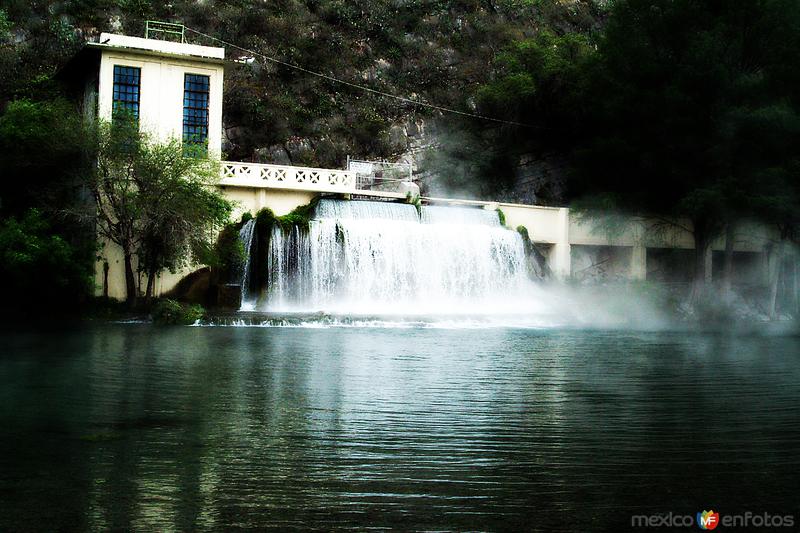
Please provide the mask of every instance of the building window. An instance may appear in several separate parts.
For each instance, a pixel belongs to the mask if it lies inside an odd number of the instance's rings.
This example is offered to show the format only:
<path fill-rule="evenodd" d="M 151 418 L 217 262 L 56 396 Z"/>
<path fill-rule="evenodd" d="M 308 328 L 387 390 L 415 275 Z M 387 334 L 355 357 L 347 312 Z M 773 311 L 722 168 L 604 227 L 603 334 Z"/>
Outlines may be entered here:
<path fill-rule="evenodd" d="M 209 88 L 210 80 L 208 75 L 185 74 L 183 122 L 183 141 L 186 146 L 196 145 L 205 147 L 208 139 L 209 95 Z"/>
<path fill-rule="evenodd" d="M 125 113 L 130 115 L 137 119 L 139 118 L 140 92 L 140 85 L 141 69 L 137 67 L 120 66 L 114 65 L 113 104 L 113 114 Z"/>

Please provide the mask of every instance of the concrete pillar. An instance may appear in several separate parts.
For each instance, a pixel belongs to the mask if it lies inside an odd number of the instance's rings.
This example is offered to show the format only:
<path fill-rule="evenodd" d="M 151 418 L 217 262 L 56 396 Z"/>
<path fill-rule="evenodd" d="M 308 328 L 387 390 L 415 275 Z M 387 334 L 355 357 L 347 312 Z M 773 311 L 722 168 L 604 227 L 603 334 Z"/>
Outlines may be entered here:
<path fill-rule="evenodd" d="M 559 243 L 554 245 L 549 256 L 549 267 L 556 279 L 564 280 L 570 277 L 571 273 L 571 248 L 569 244 Z"/>
<path fill-rule="evenodd" d="M 646 247 L 640 243 L 635 243 L 631 251 L 630 276 L 631 280 L 645 280 L 647 271 L 647 262 L 646 264 L 647 251 Z"/>
<path fill-rule="evenodd" d="M 704 280 L 706 284 L 711 284 L 712 280 L 713 253 L 712 246 L 708 246 L 705 252 L 704 258 L 705 266 L 705 276 Z"/>
<path fill-rule="evenodd" d="M 630 280 L 637 280 L 641 281 L 646 279 L 647 267 L 646 259 L 647 257 L 647 250 L 645 244 L 645 237 L 646 229 L 644 225 L 641 221 L 635 221 L 631 223 L 631 229 L 633 245 L 631 251 L 631 259 L 629 273 Z"/>
<path fill-rule="evenodd" d="M 561 208 L 558 213 L 559 235 L 559 239 L 554 245 L 549 255 L 549 266 L 554 276 L 558 279 L 564 280 L 570 277 L 571 273 L 571 248 L 569 240 L 569 210 L 566 208 Z"/>
<path fill-rule="evenodd" d="M 769 246 L 766 246 L 761 254 L 760 280 L 764 285 L 768 285 L 770 281 L 770 275 L 772 267 L 772 261 L 771 259 L 772 255 Z"/>

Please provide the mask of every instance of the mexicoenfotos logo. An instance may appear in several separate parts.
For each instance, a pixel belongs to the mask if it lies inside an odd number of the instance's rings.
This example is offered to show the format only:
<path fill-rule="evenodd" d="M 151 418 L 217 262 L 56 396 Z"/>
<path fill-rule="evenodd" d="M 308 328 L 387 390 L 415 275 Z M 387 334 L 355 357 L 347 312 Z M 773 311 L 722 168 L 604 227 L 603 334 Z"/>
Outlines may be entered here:
<path fill-rule="evenodd" d="M 706 530 L 712 530 L 716 528 L 719 523 L 719 513 L 715 513 L 713 510 L 707 511 L 704 510 L 702 513 L 700 512 L 697 513 L 697 524 L 701 529 Z"/>
<path fill-rule="evenodd" d="M 631 526 L 635 528 L 688 528 L 696 526 L 703 530 L 713 530 L 721 525 L 723 529 L 730 527 L 735 527 L 751 529 L 756 528 L 775 528 L 784 527 L 791 528 L 795 526 L 795 518 L 793 514 L 780 515 L 767 512 L 755 513 L 751 511 L 736 513 L 727 513 L 723 516 L 712 510 L 706 511 L 696 512 L 696 517 L 689 514 L 679 514 L 671 512 L 646 515 L 631 515 Z"/>

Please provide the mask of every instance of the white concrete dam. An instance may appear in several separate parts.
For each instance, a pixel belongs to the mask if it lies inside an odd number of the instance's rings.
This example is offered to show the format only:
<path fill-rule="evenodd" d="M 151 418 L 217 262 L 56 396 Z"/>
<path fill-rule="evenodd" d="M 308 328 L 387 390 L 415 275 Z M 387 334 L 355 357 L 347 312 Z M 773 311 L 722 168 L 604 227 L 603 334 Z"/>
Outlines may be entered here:
<path fill-rule="evenodd" d="M 321 200 L 307 231 L 296 227 L 287 231 L 276 225 L 272 230 L 266 264 L 268 270 L 267 284 L 257 301 L 246 302 L 244 308 L 273 312 L 319 312 L 349 314 L 493 314 L 520 311 L 514 303 L 531 302 L 526 296 L 534 287 L 528 276 L 523 240 L 518 233 L 501 226 L 496 212 L 473 208 L 424 206 L 419 212 L 413 205 L 381 202 Z"/>

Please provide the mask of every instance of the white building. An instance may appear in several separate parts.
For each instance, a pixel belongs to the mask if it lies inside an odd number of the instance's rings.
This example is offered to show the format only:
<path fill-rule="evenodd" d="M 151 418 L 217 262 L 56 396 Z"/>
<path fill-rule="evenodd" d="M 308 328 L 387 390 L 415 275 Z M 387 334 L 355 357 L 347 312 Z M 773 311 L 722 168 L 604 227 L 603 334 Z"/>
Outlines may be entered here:
<path fill-rule="evenodd" d="M 90 42 L 65 71 L 73 82 L 73 88 L 82 95 L 85 112 L 110 121 L 114 110 L 126 109 L 138 117 L 141 128 L 161 140 L 174 138 L 192 142 L 207 142 L 210 155 L 219 158 L 221 154 L 222 124 L 222 104 L 224 69 L 224 49 L 190 44 L 102 33 L 97 42 Z"/>
<path fill-rule="evenodd" d="M 60 74 L 87 116 L 111 121 L 115 111 L 124 110 L 136 116 L 141 129 L 159 141 L 178 139 L 185 143 L 206 144 L 209 156 L 220 159 L 222 142 L 222 111 L 225 52 L 223 48 L 103 33 L 97 41 L 88 43 Z M 96 270 L 96 293 L 122 299 L 126 296 L 121 249 L 110 243 L 105 243 Z M 181 276 L 167 273 L 158 280 L 155 292 L 159 294 L 169 290 Z"/>

